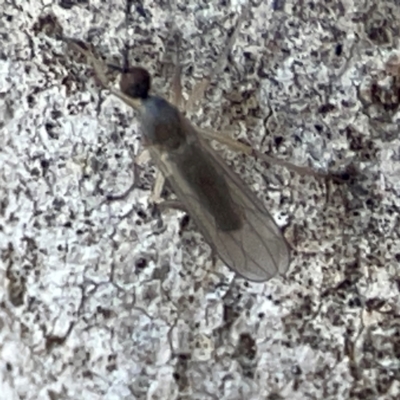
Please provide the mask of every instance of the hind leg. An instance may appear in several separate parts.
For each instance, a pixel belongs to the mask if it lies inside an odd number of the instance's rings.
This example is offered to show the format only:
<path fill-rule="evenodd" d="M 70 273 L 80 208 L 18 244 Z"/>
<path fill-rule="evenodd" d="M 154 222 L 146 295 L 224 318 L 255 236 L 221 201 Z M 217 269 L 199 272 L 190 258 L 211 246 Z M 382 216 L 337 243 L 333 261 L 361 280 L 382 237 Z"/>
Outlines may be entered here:
<path fill-rule="evenodd" d="M 273 164 L 283 166 L 289 170 L 301 175 L 310 175 L 315 177 L 325 179 L 330 177 L 327 174 L 314 171 L 311 168 L 298 166 L 289 162 L 269 156 L 254 149 L 252 147 L 239 142 L 229 137 L 229 132 L 222 132 L 218 133 L 208 129 L 203 129 L 197 128 L 198 132 L 209 140 L 214 140 L 226 145 L 233 150 L 255 157 L 269 164 Z M 224 50 L 220 55 L 216 64 L 212 71 L 198 83 L 194 87 L 184 107 L 185 111 L 189 111 L 194 107 L 197 102 L 201 101 L 213 78 L 219 74 L 224 69 L 228 56 L 234 45 L 241 28 L 241 24 L 247 16 L 246 8 L 239 17 L 233 32 L 230 36 Z M 181 67 L 179 61 L 179 40 L 176 40 L 177 46 L 175 61 L 175 71 L 172 86 L 172 103 L 179 108 L 182 103 Z"/>

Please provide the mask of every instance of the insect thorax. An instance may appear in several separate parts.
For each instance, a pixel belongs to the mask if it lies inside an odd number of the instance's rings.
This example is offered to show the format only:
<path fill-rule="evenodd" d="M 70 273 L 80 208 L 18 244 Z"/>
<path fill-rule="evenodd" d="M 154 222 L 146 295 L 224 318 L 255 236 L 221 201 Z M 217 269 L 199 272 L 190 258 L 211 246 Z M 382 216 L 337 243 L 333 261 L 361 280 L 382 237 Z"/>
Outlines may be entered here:
<path fill-rule="evenodd" d="M 163 98 L 155 96 L 150 96 L 143 101 L 143 108 L 141 117 L 142 129 L 146 145 L 156 145 L 164 147 L 166 151 L 171 151 L 175 150 L 186 143 L 186 136 L 184 131 L 182 128 L 181 117 L 178 110 Z"/>

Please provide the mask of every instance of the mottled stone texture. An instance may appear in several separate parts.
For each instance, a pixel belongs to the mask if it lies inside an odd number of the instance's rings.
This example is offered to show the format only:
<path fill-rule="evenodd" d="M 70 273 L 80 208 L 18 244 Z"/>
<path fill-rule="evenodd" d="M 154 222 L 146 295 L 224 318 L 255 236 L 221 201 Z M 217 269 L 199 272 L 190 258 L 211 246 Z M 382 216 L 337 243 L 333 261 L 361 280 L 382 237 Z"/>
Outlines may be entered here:
<path fill-rule="evenodd" d="M 223 150 L 222 154 L 271 211 L 294 250 L 289 275 L 258 285 L 236 279 L 226 266 L 213 267 L 210 250 L 183 212 L 171 210 L 160 215 L 148 202 L 155 172 L 151 164 L 135 166 L 134 159 L 140 150 L 140 133 L 135 112 L 96 86 L 93 73 L 56 38 L 59 33 L 91 42 L 106 60 L 121 63 L 128 48 L 130 62 L 144 65 L 154 76 L 154 91 L 168 96 L 177 47 L 180 51 L 185 97 L 192 86 L 212 69 L 242 8 L 238 1 L 99 1 L 16 1 L 1 2 L 0 28 L 0 397 L 8 400 L 27 399 L 183 399 L 289 399 L 398 399 L 400 374 L 399 263 L 400 151 L 399 128 L 400 81 L 399 4 L 394 0 L 251 1 L 245 21 L 223 71 L 214 80 L 205 98 L 188 117 L 197 125 L 222 130 L 268 154 L 344 179 L 344 183 L 301 175 Z"/>

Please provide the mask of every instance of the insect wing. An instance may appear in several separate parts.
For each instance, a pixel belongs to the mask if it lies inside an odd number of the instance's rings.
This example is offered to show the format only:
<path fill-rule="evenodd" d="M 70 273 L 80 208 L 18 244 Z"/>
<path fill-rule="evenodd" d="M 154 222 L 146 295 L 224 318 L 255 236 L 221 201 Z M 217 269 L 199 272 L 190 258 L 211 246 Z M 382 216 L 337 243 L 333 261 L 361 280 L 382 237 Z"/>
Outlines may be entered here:
<path fill-rule="evenodd" d="M 223 174 L 229 188 L 231 198 L 233 202 L 241 212 L 242 223 L 239 229 L 232 231 L 224 231 L 218 228 L 214 218 L 206 209 L 197 195 L 186 181 L 177 163 L 166 153 L 161 152 L 157 147 L 150 146 L 149 150 L 153 160 L 169 182 L 176 196 L 188 213 L 193 219 L 206 240 L 226 265 L 246 279 L 257 282 L 263 282 L 279 274 L 283 274 L 287 271 L 290 261 L 290 255 L 289 248 L 281 232 L 270 215 L 256 197 L 235 173 L 231 171 L 222 158 L 212 149 L 208 143 L 199 138 L 195 143 L 199 151 L 203 151 L 207 161 L 213 165 L 218 174 Z"/>

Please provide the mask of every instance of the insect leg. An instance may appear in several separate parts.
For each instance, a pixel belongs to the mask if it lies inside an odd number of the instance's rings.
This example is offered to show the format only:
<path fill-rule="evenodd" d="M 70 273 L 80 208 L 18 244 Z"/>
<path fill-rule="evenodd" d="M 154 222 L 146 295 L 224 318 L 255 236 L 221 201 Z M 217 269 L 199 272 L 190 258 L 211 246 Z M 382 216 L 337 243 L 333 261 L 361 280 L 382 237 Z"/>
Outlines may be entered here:
<path fill-rule="evenodd" d="M 149 202 L 154 204 L 155 206 L 161 213 L 167 210 L 173 209 L 184 212 L 188 213 L 187 209 L 182 202 L 176 199 L 166 200 L 162 199 L 161 196 L 162 190 L 166 180 L 162 174 L 158 169 L 156 172 L 155 182 L 153 188 L 153 192 L 149 198 Z"/>
<path fill-rule="evenodd" d="M 168 209 L 175 209 L 181 211 L 187 212 L 186 208 L 184 207 L 183 203 L 178 200 L 163 200 L 161 194 L 166 180 L 162 173 L 158 169 L 156 172 L 155 182 L 153 188 L 152 194 L 150 196 L 149 201 L 157 205 L 161 211 Z"/>
<path fill-rule="evenodd" d="M 108 89 L 109 82 L 104 72 L 104 64 L 94 56 L 92 52 L 89 48 L 84 42 L 68 38 L 64 38 L 70 48 L 75 51 L 83 55 L 86 59 L 87 63 L 92 65 L 97 77 L 101 84 L 104 88 Z"/>
<path fill-rule="evenodd" d="M 241 24 L 245 18 L 247 14 L 246 9 L 240 15 L 233 32 L 229 39 L 227 44 L 224 50 L 220 55 L 215 66 L 208 76 L 202 79 L 199 83 L 195 85 L 187 101 L 185 109 L 186 111 L 190 111 L 197 102 L 201 100 L 204 96 L 205 92 L 210 84 L 213 78 L 222 71 L 225 65 L 228 55 L 232 48 L 235 42 L 238 35 Z"/>
<path fill-rule="evenodd" d="M 175 200 L 171 201 L 167 200 L 163 200 L 161 195 L 163 190 L 164 185 L 166 180 L 160 170 L 156 170 L 156 174 L 155 179 L 153 186 L 152 193 L 149 197 L 149 202 L 157 205 L 160 209 L 162 211 L 168 208 L 173 208 L 183 210 L 183 206 L 179 202 Z M 135 164 L 140 165 L 145 164 L 150 161 L 151 158 L 149 150 L 145 148 L 141 152 L 135 159 Z"/>
<path fill-rule="evenodd" d="M 173 209 L 185 212 L 187 213 L 188 212 L 187 210 L 182 203 L 177 200 L 165 200 L 160 203 L 156 205 L 159 207 L 160 211 L 163 211 L 169 209 Z"/>
<path fill-rule="evenodd" d="M 165 180 L 164 176 L 162 174 L 159 170 L 157 170 L 154 184 L 151 196 L 150 197 L 150 202 L 156 203 L 160 203 L 162 201 L 161 194 L 164 186 Z"/>
<path fill-rule="evenodd" d="M 301 167 L 286 161 L 278 158 L 272 157 L 257 150 L 248 145 L 239 142 L 222 133 L 218 133 L 208 129 L 196 128 L 200 133 L 209 140 L 214 140 L 222 144 L 226 145 L 233 150 L 251 156 L 253 156 L 269 164 L 277 165 L 282 166 L 298 174 L 303 175 L 313 176 L 317 178 L 321 178 L 326 179 L 331 176 L 322 172 L 317 172 L 307 167 Z"/>
<path fill-rule="evenodd" d="M 149 152 L 148 149 L 145 148 L 136 156 L 135 161 L 136 164 L 139 165 L 147 164 L 150 161 L 151 157 Z"/>
<path fill-rule="evenodd" d="M 180 64 L 180 46 L 181 42 L 180 39 L 180 35 L 176 34 L 175 36 L 176 38 L 175 42 L 176 44 L 176 48 L 174 60 L 174 74 L 172 82 L 172 95 L 170 101 L 174 105 L 179 109 L 181 107 L 183 100 L 182 91 L 181 76 L 182 68 Z"/>

